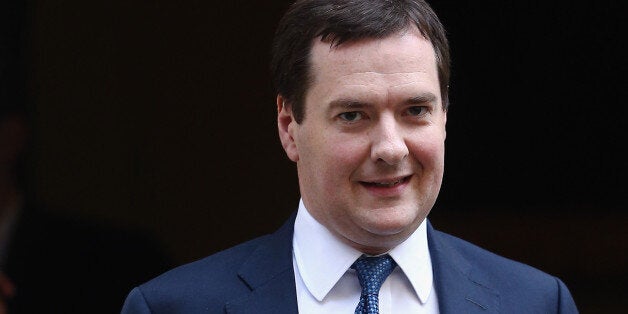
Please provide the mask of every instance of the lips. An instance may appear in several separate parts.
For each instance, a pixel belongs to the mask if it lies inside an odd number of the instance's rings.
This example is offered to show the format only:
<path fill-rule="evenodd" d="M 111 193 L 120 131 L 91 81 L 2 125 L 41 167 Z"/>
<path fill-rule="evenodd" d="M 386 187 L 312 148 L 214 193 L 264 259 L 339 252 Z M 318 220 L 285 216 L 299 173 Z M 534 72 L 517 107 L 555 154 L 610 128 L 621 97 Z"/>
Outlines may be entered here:
<path fill-rule="evenodd" d="M 403 184 L 407 182 L 411 176 L 401 176 L 403 177 L 399 177 L 390 179 L 380 179 L 365 181 L 360 181 L 360 183 L 368 187 L 369 187 L 392 188 Z"/>

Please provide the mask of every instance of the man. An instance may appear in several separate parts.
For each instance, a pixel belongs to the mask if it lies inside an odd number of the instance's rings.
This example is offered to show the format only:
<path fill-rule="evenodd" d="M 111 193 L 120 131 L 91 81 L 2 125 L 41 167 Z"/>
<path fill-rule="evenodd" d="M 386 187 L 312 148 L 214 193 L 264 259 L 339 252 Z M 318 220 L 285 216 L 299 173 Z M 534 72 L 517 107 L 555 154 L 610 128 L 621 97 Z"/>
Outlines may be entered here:
<path fill-rule="evenodd" d="M 123 309 L 124 313 L 438 313 L 576 313 L 577 309 L 567 289 L 560 280 L 530 267 L 495 255 L 456 238 L 433 230 L 426 218 L 437 198 L 443 175 L 448 100 L 449 60 L 448 46 L 443 27 L 430 7 L 423 0 L 298 0 L 283 17 L 275 36 L 272 70 L 277 89 L 278 125 L 280 140 L 288 156 L 297 166 L 301 198 L 297 214 L 274 234 L 259 238 L 171 271 L 133 290 L 128 297 Z"/>

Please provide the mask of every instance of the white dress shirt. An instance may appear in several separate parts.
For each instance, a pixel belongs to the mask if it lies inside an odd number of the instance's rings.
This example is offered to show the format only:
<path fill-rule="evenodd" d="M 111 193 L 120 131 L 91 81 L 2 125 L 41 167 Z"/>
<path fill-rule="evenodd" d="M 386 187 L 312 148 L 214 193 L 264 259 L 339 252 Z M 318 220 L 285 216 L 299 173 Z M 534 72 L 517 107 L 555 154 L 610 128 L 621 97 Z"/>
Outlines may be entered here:
<path fill-rule="evenodd" d="M 341 241 L 310 215 L 301 199 L 294 227 L 293 248 L 293 263 L 299 313 L 354 313 L 360 298 L 361 288 L 355 271 L 349 267 L 363 254 Z M 382 285 L 379 295 L 379 304 L 380 314 L 403 313 L 439 313 L 436 292 L 434 288 L 432 266 L 428 246 L 426 224 L 422 223 L 416 231 L 406 240 L 388 252 L 398 265 Z"/>

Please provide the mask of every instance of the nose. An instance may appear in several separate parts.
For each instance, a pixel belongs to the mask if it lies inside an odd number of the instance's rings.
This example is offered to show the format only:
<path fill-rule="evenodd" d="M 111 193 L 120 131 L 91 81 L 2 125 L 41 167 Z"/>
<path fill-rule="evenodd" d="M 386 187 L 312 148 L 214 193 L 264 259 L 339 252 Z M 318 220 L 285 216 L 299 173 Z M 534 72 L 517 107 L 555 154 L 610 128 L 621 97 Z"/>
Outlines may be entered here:
<path fill-rule="evenodd" d="M 397 165 L 407 157 L 409 151 L 402 131 L 394 118 L 389 118 L 383 117 L 372 131 L 371 137 L 372 142 L 371 151 L 371 157 L 373 161 L 378 162 L 382 161 L 389 165 Z"/>

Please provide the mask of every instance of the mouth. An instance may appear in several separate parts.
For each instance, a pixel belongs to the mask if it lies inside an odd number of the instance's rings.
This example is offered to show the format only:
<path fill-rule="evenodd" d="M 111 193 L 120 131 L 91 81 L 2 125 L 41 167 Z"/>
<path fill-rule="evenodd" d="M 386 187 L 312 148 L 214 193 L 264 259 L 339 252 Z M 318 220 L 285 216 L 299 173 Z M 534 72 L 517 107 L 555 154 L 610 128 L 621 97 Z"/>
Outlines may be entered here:
<path fill-rule="evenodd" d="M 367 187 L 386 188 L 393 188 L 404 184 L 410 180 L 411 176 L 402 176 L 404 177 L 400 177 L 389 179 L 385 179 L 369 181 L 360 181 L 361 184 Z"/>

